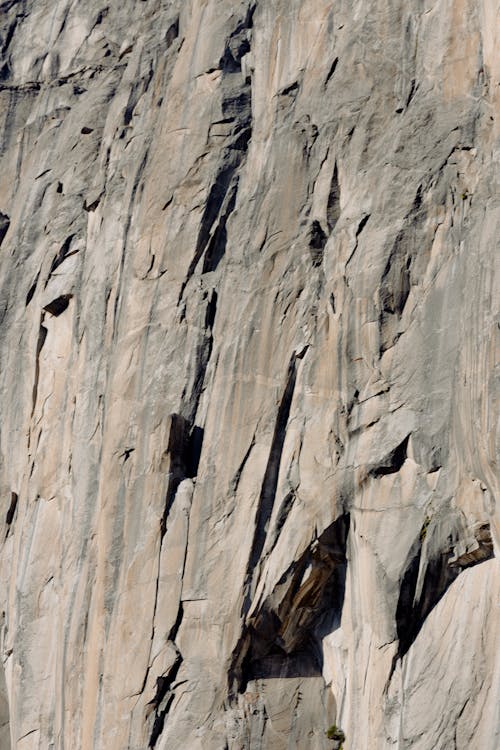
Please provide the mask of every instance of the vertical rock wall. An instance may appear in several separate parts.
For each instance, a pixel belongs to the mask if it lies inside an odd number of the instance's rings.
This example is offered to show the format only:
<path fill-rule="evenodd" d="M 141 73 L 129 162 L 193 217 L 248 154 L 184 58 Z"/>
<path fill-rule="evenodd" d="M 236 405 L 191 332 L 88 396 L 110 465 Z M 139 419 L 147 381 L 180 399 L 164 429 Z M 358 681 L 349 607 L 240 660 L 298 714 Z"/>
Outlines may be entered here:
<path fill-rule="evenodd" d="M 500 746 L 499 503 L 499 100 L 500 96 L 499 13 L 494 0 L 337 0 L 102 0 L 3 0 L 0 4 L 0 611 L 0 745 L 3 750 L 274 750 L 339 747 L 325 732 L 335 724 L 346 749 L 495 750 Z"/>

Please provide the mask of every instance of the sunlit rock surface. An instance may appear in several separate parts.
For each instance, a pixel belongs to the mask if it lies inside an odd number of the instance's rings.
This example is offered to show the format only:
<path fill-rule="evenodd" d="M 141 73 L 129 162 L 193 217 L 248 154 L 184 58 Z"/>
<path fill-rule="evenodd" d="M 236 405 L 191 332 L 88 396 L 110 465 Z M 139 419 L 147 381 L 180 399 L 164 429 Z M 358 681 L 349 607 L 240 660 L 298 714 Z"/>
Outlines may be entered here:
<path fill-rule="evenodd" d="M 499 455 L 500 17 L 495 0 L 337 0 L 110 0 L 4 0 L 0 5 L 0 505 L 0 750 L 328 750 L 340 745 L 325 734 L 334 725 L 345 735 L 344 750 L 496 750 L 500 746 L 499 483 Z"/>

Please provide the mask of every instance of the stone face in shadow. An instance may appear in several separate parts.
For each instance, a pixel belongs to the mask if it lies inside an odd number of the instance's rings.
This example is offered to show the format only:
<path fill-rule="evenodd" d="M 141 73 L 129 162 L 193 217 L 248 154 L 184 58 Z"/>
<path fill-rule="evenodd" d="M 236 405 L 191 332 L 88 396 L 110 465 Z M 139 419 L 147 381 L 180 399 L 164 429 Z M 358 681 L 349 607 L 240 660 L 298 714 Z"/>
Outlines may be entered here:
<path fill-rule="evenodd" d="M 232 677 L 236 680 L 234 685 L 242 693 L 249 681 L 257 678 L 262 679 L 280 675 L 284 677 L 302 677 L 321 676 L 323 663 L 322 644 L 323 637 L 339 627 L 344 599 L 347 563 L 346 546 L 350 520 L 349 514 L 345 514 L 332 523 L 287 570 L 279 581 L 279 594 L 271 594 L 255 615 L 247 621 L 240 641 L 233 655 Z"/>

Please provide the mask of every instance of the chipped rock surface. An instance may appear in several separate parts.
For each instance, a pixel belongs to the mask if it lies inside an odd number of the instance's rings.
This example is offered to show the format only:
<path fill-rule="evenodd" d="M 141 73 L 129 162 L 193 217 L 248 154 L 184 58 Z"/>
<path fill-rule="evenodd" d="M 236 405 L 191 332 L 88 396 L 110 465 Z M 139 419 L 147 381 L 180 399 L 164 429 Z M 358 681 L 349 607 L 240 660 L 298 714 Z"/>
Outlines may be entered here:
<path fill-rule="evenodd" d="M 345 734 L 344 750 L 496 750 L 500 745 L 500 505 L 499 454 L 500 18 L 496 0 L 86 0 L 0 0 L 0 744 L 1 750 L 333 750 Z"/>

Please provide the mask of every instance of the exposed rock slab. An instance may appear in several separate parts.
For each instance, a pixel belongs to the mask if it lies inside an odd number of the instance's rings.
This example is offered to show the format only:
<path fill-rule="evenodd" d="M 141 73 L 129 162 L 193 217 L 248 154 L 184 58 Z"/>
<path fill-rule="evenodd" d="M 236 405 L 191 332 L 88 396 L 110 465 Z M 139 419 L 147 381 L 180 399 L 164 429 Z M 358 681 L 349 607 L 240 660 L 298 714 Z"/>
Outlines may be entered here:
<path fill-rule="evenodd" d="M 0 406 L 0 495 L 5 521 L 0 544 L 0 747 L 10 750 L 126 750 L 333 748 L 325 732 L 334 723 L 345 735 L 344 749 L 495 750 L 500 746 L 499 583 L 499 256 L 500 216 L 498 7 L 494 0 L 380 3 L 315 0 L 126 0 L 111 4 L 6 0 L 0 4 Z"/>

